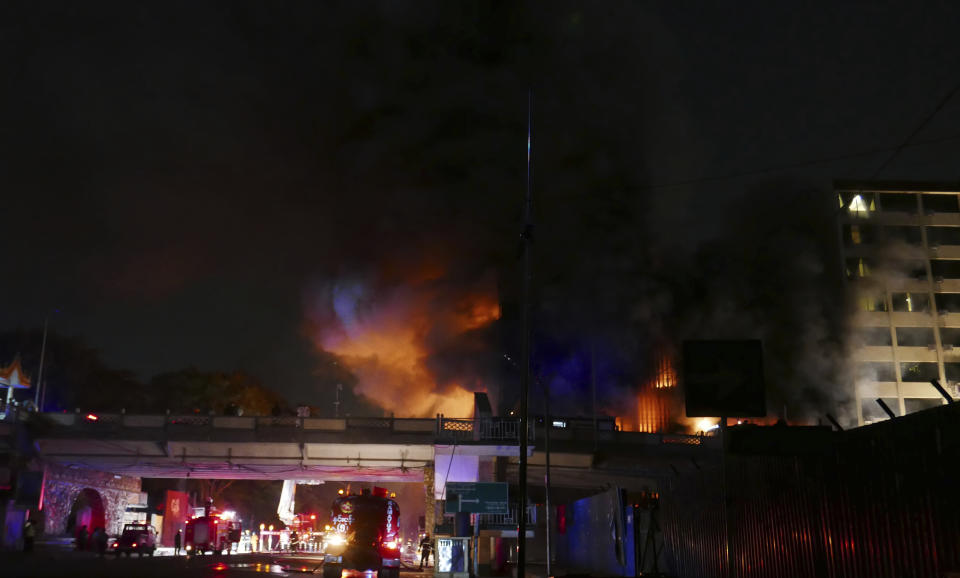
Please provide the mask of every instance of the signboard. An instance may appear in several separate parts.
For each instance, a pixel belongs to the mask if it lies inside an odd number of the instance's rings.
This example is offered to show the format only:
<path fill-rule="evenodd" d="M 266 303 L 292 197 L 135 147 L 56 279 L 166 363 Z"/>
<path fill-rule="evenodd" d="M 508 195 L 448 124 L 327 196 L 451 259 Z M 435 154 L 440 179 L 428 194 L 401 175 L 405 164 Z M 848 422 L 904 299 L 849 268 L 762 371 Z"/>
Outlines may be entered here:
<path fill-rule="evenodd" d="M 504 482 L 449 482 L 446 486 L 446 492 L 445 513 L 460 513 L 509 514 L 508 491 L 508 484 Z"/>
<path fill-rule="evenodd" d="M 683 346 L 683 378 L 687 417 L 762 417 L 766 415 L 765 394 L 762 361 L 762 346 L 760 340 L 738 340 L 734 341 L 684 341 Z"/>
<path fill-rule="evenodd" d="M 186 493 L 172 490 L 167 490 L 163 511 L 163 519 L 160 527 L 161 545 L 169 547 L 174 546 L 174 539 L 178 530 L 182 531 L 190 515 L 189 504 L 189 497 Z"/>

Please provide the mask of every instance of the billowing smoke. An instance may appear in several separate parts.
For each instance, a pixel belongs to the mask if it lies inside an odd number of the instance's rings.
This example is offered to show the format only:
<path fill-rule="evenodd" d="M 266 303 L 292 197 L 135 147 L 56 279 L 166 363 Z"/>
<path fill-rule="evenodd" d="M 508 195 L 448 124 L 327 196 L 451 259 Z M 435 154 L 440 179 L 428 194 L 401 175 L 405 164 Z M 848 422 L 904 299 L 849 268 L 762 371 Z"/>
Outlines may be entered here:
<path fill-rule="evenodd" d="M 491 388 L 496 364 L 492 362 L 496 348 L 491 341 L 491 326 L 500 316 L 495 275 L 487 274 L 465 281 L 454 277 L 444 268 L 432 265 L 415 269 L 406 278 L 390 278 L 377 272 L 340 278 L 317 286 L 308 295 L 309 329 L 317 347 L 338 357 L 357 379 L 354 392 L 380 408 L 399 417 L 427 417 L 439 413 L 457 417 L 472 416 L 474 392 Z"/>
<path fill-rule="evenodd" d="M 725 215 L 725 231 L 709 243 L 704 243 L 688 261 L 674 296 L 676 323 L 674 333 L 678 339 L 725 339 L 754 338 L 763 340 L 765 373 L 768 383 L 768 413 L 793 421 L 814 422 L 828 412 L 852 420 L 855 413 L 852 402 L 852 366 L 849 351 L 850 333 L 849 312 L 850 298 L 843 286 L 835 215 L 824 190 L 785 180 L 761 184 L 746 193 L 740 201 L 732 204 Z"/>

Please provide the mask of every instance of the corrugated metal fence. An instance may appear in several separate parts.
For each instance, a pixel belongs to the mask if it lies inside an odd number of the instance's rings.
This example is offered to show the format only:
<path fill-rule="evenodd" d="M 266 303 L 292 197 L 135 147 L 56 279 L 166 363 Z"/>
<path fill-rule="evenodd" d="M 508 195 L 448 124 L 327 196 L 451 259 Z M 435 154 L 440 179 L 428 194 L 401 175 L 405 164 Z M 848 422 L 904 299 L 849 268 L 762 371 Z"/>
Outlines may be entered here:
<path fill-rule="evenodd" d="M 804 577 L 935 578 L 960 570 L 960 403 L 913 414 L 878 424 L 836 434 L 819 428 L 734 428 L 726 461 L 731 577 Z M 679 471 L 662 494 L 662 520 L 669 558 L 676 577 L 711 578 L 726 576 L 726 542 L 720 466 L 717 462 Z"/>

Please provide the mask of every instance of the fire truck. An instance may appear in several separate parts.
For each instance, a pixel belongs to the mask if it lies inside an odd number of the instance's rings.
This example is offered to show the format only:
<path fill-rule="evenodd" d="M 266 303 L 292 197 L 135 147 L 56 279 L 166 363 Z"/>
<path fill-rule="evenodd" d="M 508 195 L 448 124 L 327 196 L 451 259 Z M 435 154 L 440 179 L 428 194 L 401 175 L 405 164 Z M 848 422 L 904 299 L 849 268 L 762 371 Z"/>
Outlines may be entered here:
<path fill-rule="evenodd" d="M 202 515 L 193 517 L 187 521 L 184 536 L 184 547 L 187 553 L 201 555 L 208 551 L 217 554 L 229 554 L 234 544 L 239 542 L 241 538 L 241 523 L 236 520 L 233 512 L 218 512 L 212 506 L 212 502 L 203 507 Z"/>
<path fill-rule="evenodd" d="M 324 578 L 340 578 L 344 570 L 361 571 L 377 571 L 379 578 L 399 578 L 400 561 L 399 510 L 397 503 L 388 496 L 387 490 L 375 487 L 372 492 L 365 488 L 360 495 L 343 495 L 334 501 L 331 511 L 331 531 L 326 535 L 323 571 Z"/>

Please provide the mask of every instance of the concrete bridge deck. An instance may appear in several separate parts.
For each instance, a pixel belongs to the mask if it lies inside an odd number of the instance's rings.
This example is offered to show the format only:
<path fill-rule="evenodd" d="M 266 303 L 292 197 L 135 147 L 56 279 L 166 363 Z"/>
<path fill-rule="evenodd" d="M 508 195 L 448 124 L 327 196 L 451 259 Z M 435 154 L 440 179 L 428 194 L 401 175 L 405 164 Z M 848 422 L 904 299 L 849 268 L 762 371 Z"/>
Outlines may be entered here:
<path fill-rule="evenodd" d="M 36 446 L 43 459 L 68 467 L 87 468 L 140 477 L 421 481 L 424 467 L 447 455 L 507 458 L 507 479 L 514 477 L 519 451 L 519 420 L 515 418 L 457 418 L 405 419 L 384 417 L 314 418 L 255 416 L 84 414 L 41 414 L 42 430 L 36 434 Z M 556 420 L 564 426 L 550 426 L 552 470 L 558 485 L 593 485 L 587 479 L 643 478 L 640 484 L 716 458 L 719 448 L 716 438 L 617 431 L 610 420 L 571 419 Z M 531 473 L 538 478 L 544 465 L 544 423 L 529 428 Z"/>
<path fill-rule="evenodd" d="M 434 419 L 351 418 L 248 417 L 188 415 L 42 414 L 43 431 L 36 435 L 36 446 L 43 459 L 70 467 L 82 467 L 141 477 L 268 479 L 299 479 L 409 481 L 422 481 L 422 469 L 435 461 L 437 455 L 519 456 L 519 420 L 512 418 L 457 419 L 438 416 Z"/>

